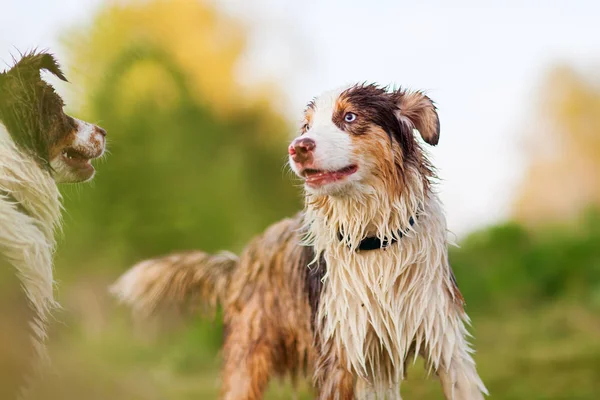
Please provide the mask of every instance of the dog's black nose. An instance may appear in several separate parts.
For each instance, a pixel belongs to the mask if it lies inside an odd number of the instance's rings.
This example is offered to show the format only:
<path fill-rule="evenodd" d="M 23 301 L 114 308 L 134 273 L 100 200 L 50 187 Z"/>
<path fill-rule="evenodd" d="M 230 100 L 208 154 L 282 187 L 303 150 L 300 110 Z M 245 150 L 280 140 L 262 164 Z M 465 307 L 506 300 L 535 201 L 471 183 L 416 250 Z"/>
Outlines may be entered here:
<path fill-rule="evenodd" d="M 96 132 L 103 136 L 104 137 L 106 137 L 107 133 L 103 128 L 96 126 L 95 128 Z"/>

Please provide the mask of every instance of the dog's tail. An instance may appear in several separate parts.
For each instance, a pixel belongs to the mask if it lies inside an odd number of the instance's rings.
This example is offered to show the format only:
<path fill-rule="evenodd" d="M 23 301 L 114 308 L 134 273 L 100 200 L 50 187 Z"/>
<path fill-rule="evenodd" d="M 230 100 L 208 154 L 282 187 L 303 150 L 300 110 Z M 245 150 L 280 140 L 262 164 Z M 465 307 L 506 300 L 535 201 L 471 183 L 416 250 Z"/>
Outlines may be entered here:
<path fill-rule="evenodd" d="M 195 312 L 199 308 L 214 307 L 225 300 L 233 271 L 237 268 L 239 258 L 230 252 L 222 252 L 212 255 L 199 251 L 188 252 L 173 254 L 159 258 L 142 261 L 134 266 L 120 277 L 110 288 L 110 292 L 114 295 L 123 303 L 131 307 L 135 316 L 143 318 L 150 317 L 162 310 L 174 310 L 184 313 Z"/>

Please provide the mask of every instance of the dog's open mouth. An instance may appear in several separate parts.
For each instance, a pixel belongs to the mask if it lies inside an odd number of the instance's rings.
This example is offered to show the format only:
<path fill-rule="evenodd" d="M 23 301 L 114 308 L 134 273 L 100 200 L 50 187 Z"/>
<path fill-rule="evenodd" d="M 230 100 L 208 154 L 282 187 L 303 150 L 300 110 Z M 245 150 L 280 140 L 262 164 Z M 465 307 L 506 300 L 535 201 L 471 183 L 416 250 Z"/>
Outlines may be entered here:
<path fill-rule="evenodd" d="M 350 165 L 346 167 L 338 170 L 332 171 L 327 171 L 309 168 L 305 169 L 301 172 L 302 177 L 305 179 L 305 183 L 310 186 L 317 187 L 321 186 L 338 181 L 342 179 L 355 173 L 358 169 L 358 165 Z"/>
<path fill-rule="evenodd" d="M 94 169 L 90 161 L 96 157 L 83 150 L 76 149 L 71 147 L 63 151 L 62 156 L 65 162 L 70 166 L 74 168 L 83 169 Z"/>

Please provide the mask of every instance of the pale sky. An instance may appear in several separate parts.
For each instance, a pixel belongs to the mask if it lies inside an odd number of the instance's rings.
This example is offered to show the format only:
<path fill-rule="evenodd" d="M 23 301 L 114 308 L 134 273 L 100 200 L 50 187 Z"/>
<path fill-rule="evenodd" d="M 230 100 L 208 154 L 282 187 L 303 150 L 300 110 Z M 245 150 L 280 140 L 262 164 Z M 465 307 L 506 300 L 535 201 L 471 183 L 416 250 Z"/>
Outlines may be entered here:
<path fill-rule="evenodd" d="M 497 2 L 476 0 L 433 1 L 267 0 L 223 0 L 217 3 L 227 12 L 247 22 L 250 28 L 249 49 L 239 69 L 241 81 L 275 80 L 289 100 L 287 114 L 298 118 L 305 103 L 320 92 L 348 83 L 368 81 L 384 84 L 394 83 L 413 89 L 424 89 L 438 105 L 442 129 L 440 143 L 431 153 L 442 180 L 438 190 L 446 207 L 450 230 L 460 234 L 507 218 L 526 160 L 522 151 L 523 134 L 535 104 L 537 90 L 545 72 L 558 63 L 565 63 L 586 71 L 597 71 L 600 67 L 600 1 L 503 0 Z M 15 49 L 48 48 L 61 57 L 59 37 L 69 26 L 85 24 L 103 1 L 99 0 L 0 0 L 0 69 L 11 60 L 10 55 Z"/>

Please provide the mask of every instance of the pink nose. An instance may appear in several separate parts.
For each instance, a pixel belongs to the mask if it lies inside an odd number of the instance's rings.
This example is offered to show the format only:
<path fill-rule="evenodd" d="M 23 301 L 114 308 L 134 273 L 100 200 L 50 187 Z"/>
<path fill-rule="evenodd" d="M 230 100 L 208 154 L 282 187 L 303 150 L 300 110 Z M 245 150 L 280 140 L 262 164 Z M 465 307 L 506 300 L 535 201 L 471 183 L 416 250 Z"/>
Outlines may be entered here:
<path fill-rule="evenodd" d="M 316 143 L 313 139 L 307 138 L 298 138 L 292 142 L 288 149 L 288 153 L 291 155 L 293 160 L 300 163 L 304 162 L 312 156 L 312 151 L 316 148 Z"/>

